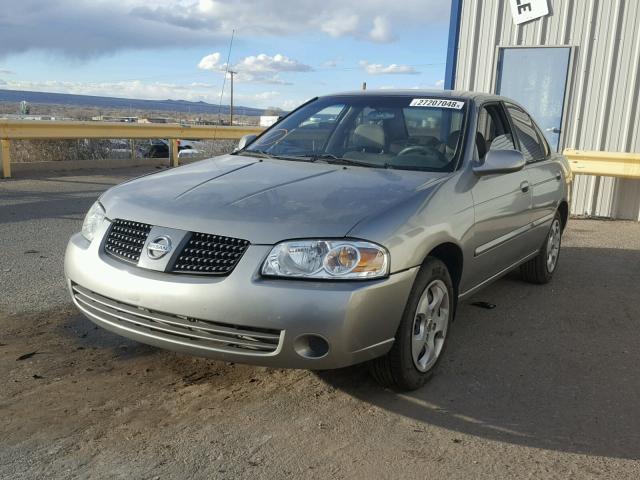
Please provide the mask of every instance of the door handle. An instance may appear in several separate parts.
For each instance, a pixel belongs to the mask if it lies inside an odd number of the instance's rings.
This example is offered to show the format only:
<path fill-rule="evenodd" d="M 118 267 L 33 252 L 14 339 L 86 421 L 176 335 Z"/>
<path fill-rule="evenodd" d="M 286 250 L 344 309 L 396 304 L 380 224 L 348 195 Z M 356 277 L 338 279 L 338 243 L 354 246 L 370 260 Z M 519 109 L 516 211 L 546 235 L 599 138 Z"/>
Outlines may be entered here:
<path fill-rule="evenodd" d="M 525 193 L 529 191 L 530 186 L 529 182 L 525 181 L 524 181 L 520 184 L 520 188 L 523 193 Z"/>
<path fill-rule="evenodd" d="M 553 128 L 548 128 L 544 130 L 547 132 L 553 133 L 555 134 L 559 134 L 561 131 L 561 129 L 557 127 L 551 127 Z"/>

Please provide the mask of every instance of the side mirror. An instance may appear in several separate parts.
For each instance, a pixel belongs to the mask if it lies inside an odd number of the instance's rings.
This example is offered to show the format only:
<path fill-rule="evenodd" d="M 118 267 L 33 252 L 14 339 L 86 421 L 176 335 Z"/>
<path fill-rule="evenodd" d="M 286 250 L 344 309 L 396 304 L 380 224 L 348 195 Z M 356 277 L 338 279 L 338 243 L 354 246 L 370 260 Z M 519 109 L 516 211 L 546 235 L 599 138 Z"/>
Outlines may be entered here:
<path fill-rule="evenodd" d="M 514 150 L 490 150 L 485 156 L 483 164 L 475 166 L 473 168 L 474 173 L 479 176 L 509 173 L 519 171 L 525 166 L 525 162 L 523 154 L 521 152 Z"/>
<path fill-rule="evenodd" d="M 247 134 L 249 135 L 244 135 L 239 141 L 236 151 L 240 150 L 244 148 L 249 144 L 254 141 L 257 137 L 257 135 L 251 134 Z"/>

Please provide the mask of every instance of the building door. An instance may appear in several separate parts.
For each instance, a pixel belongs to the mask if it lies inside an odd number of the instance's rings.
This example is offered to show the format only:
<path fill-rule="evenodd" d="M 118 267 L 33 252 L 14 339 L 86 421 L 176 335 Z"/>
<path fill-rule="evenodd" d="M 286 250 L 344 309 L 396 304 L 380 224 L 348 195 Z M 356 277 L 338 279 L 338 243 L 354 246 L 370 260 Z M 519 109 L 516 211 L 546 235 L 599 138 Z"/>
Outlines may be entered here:
<path fill-rule="evenodd" d="M 496 93 L 513 99 L 522 104 L 539 124 L 552 149 L 558 151 L 562 146 L 561 140 L 564 105 L 571 54 L 570 47 L 524 47 L 513 48 L 505 47 L 499 49 L 496 83 Z"/>

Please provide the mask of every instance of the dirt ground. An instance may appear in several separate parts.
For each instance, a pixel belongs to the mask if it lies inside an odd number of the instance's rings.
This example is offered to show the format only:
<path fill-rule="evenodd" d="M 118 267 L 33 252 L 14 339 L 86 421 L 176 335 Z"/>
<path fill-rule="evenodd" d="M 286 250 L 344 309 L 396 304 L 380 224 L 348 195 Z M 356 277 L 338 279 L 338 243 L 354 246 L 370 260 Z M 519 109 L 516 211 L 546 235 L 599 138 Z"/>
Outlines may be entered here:
<path fill-rule="evenodd" d="M 20 303 L 30 291 L 4 301 L 20 308 L 0 309 L 0 478 L 138 478 L 451 478 L 456 479 L 587 478 L 640 479 L 640 341 L 640 225 L 636 223 L 573 220 L 565 238 L 558 272 L 550 286 L 525 285 L 514 273 L 472 298 L 494 303 L 496 308 L 488 311 L 465 302 L 459 310 L 446 355 L 436 376 L 423 390 L 403 395 L 377 387 L 363 366 L 321 373 L 269 369 L 218 362 L 172 353 L 126 340 L 94 326 L 70 305 L 37 294 L 47 286 L 34 285 L 33 293 L 39 304 Z M 16 265 L 4 261 L 2 281 L 21 286 L 22 275 Z M 15 228 L 14 235 L 5 230 L 3 242 L 30 226 L 9 216 L 0 228 Z M 80 220 L 72 215 L 69 220 L 76 229 Z M 35 261 L 26 253 L 23 262 Z"/>

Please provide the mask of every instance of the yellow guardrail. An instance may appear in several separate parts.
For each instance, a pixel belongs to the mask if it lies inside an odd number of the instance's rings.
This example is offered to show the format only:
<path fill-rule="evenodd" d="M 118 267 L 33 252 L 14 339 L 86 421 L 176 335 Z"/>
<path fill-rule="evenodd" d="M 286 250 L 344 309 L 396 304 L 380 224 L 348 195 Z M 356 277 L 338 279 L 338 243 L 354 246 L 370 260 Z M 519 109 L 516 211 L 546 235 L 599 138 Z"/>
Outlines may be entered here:
<path fill-rule="evenodd" d="M 59 121 L 38 121 L 0 120 L 0 135 L 1 177 L 8 179 L 11 175 L 11 140 L 107 138 L 146 139 L 169 139 L 170 165 L 178 166 L 178 139 L 240 139 L 243 135 L 260 133 L 263 128 L 238 126 L 189 126 L 173 124 L 155 124 Z M 568 159 L 574 174 L 580 174 L 617 177 L 622 178 L 640 179 L 640 153 L 619 153 L 568 149 L 563 152 Z"/>
<path fill-rule="evenodd" d="M 594 151 L 585 151 L 581 150 L 567 149 L 562 153 L 568 158 L 573 174 L 580 174 L 602 176 L 607 176 L 631 179 L 640 179 L 640 153 L 625 153 Z"/>
<path fill-rule="evenodd" d="M 178 166 L 178 139 L 206 140 L 225 139 L 239 139 L 246 134 L 259 134 L 263 128 L 255 127 L 233 126 L 191 126 L 172 124 L 109 123 L 104 122 L 54 121 L 36 121 L 0 120 L 0 133 L 1 177 L 8 179 L 11 175 L 11 155 L 10 148 L 12 140 L 59 139 L 78 139 L 91 138 L 114 139 L 122 138 L 131 139 L 169 139 L 170 162 L 172 166 Z"/>

